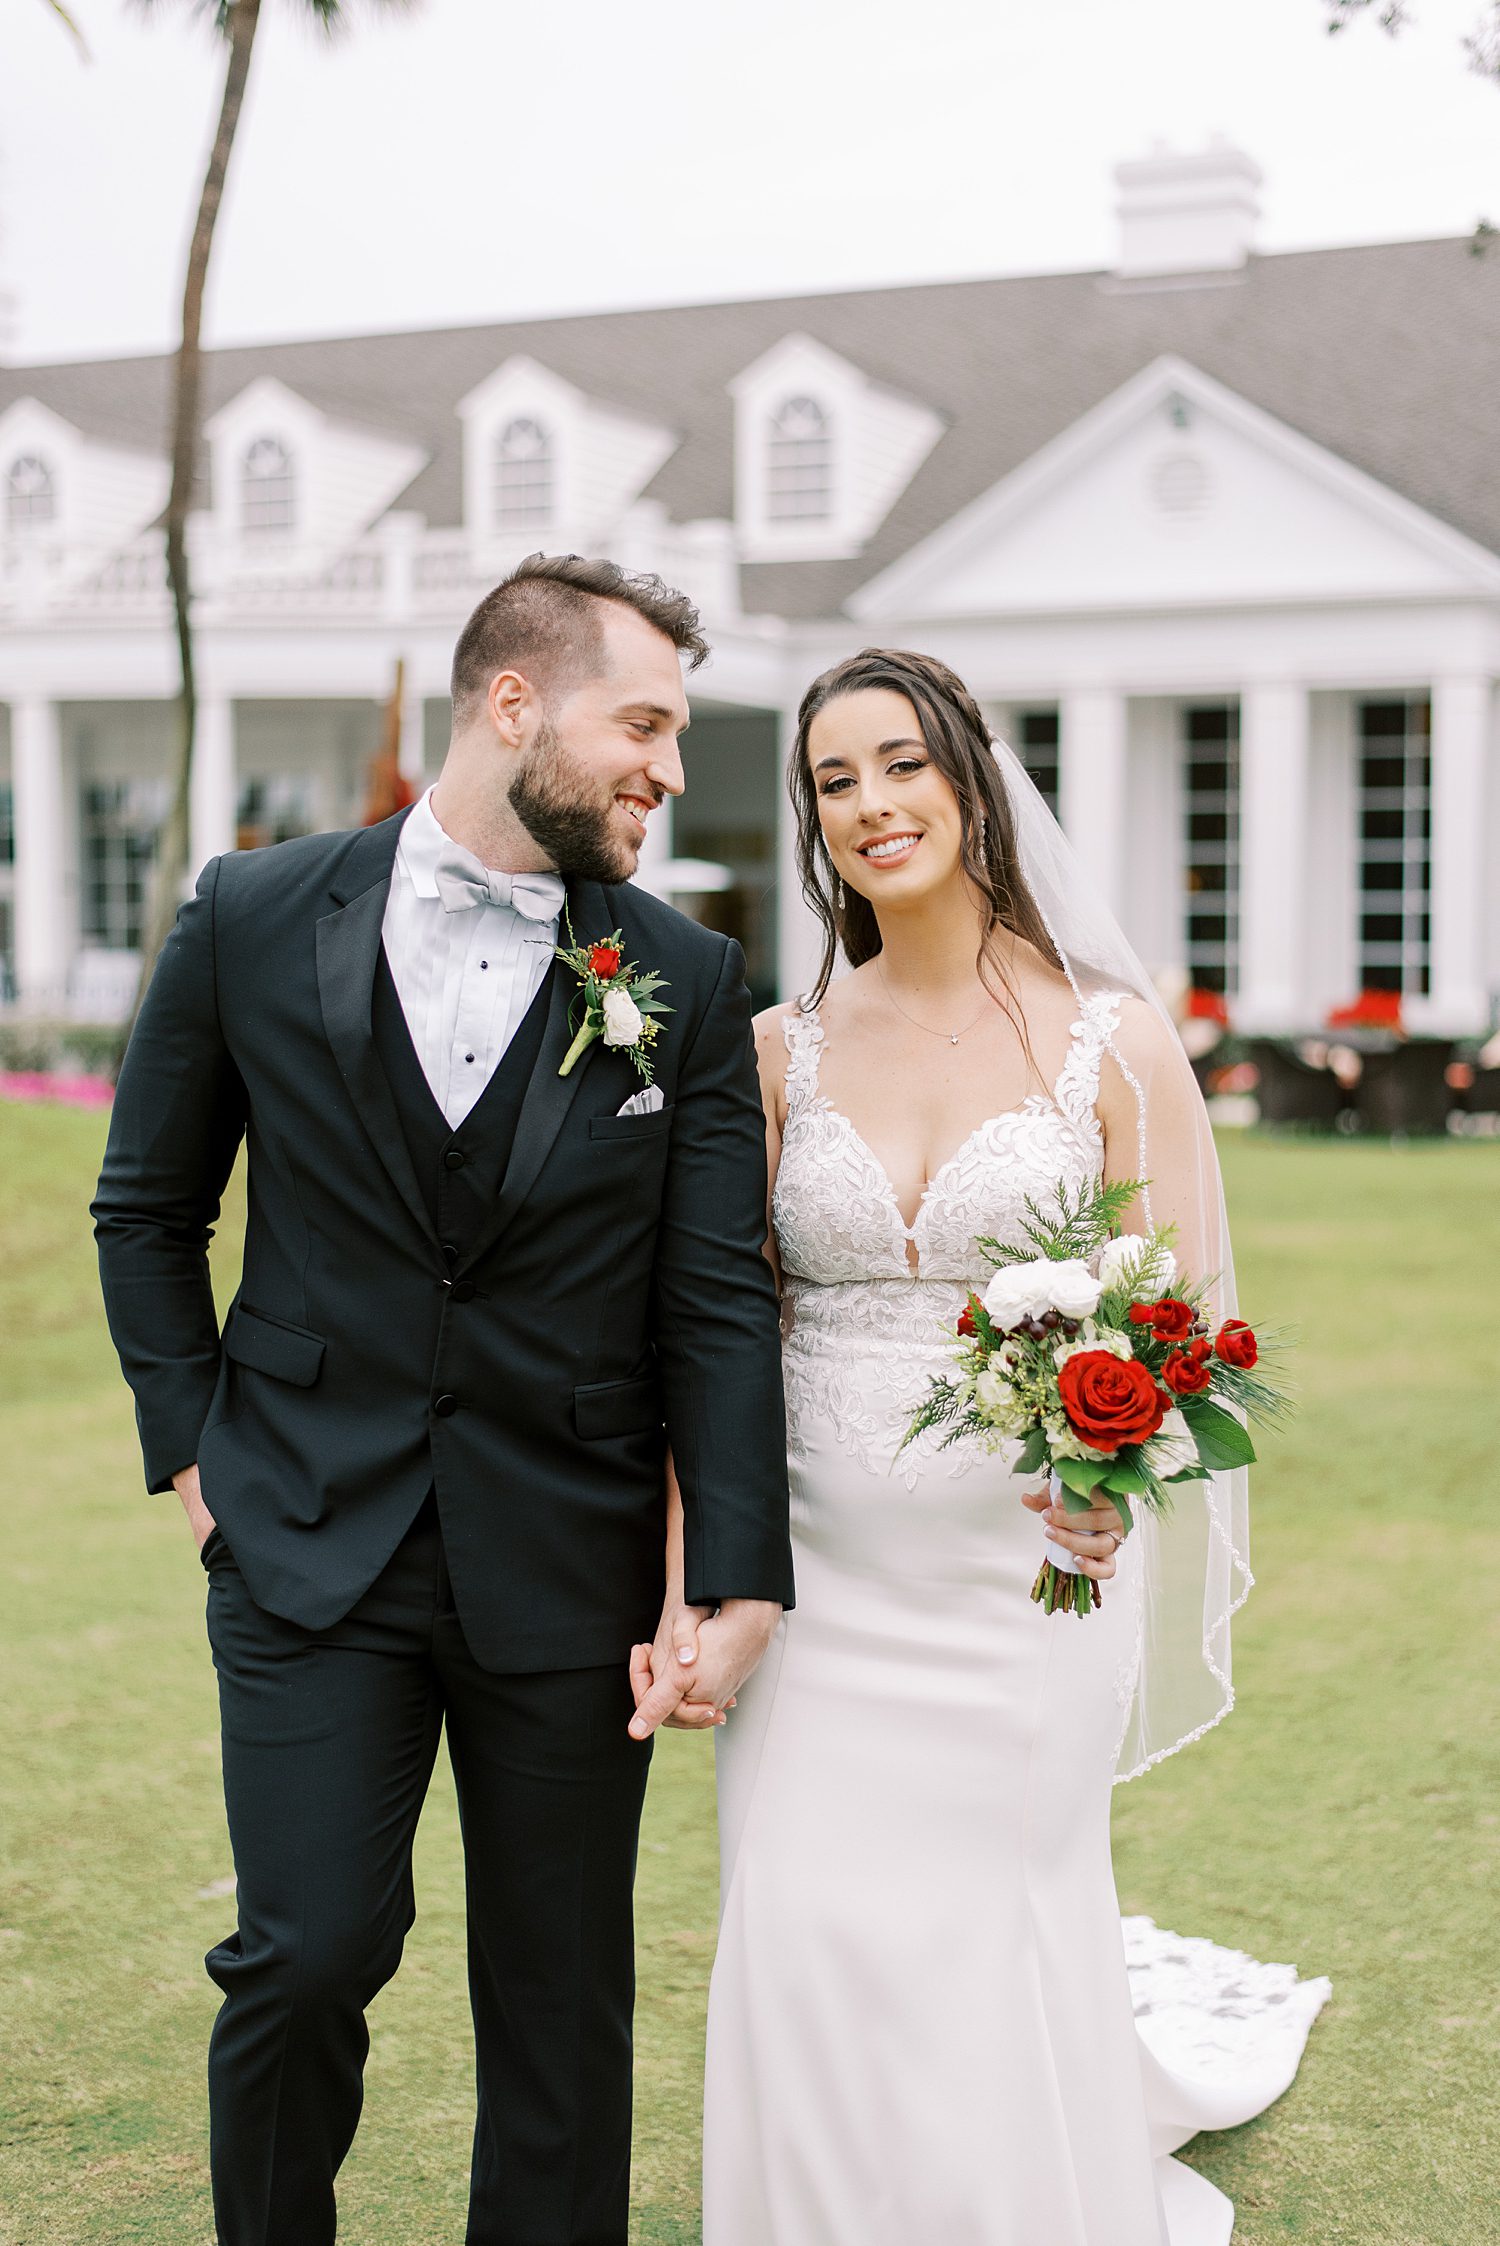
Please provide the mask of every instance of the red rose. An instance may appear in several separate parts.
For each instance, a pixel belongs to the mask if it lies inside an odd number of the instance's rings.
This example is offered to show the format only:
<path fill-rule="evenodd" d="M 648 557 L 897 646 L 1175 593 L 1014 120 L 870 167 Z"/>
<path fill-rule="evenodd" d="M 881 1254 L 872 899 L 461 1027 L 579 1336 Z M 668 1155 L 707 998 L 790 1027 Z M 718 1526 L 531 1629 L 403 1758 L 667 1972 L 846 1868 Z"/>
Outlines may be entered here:
<path fill-rule="evenodd" d="M 1214 1345 L 1220 1358 L 1227 1364 L 1240 1369 L 1251 1369 L 1258 1362 L 1258 1346 L 1256 1334 L 1244 1320 L 1230 1319 L 1224 1322 Z"/>
<path fill-rule="evenodd" d="M 970 1306 L 967 1303 L 957 1319 L 956 1331 L 959 1336 L 967 1338 L 976 1336 L 978 1329 Z"/>
<path fill-rule="evenodd" d="M 1097 1350 L 1080 1352 L 1067 1360 L 1058 1371 L 1059 1388 L 1065 1414 L 1074 1431 L 1095 1450 L 1114 1451 L 1122 1445 L 1143 1442 L 1160 1427 L 1166 1405 L 1149 1370 L 1140 1362 Z"/>
<path fill-rule="evenodd" d="M 1129 1322 L 1139 1325 L 1150 1325 L 1153 1321 L 1156 1305 L 1136 1303 L 1131 1305 L 1128 1314 Z"/>
<path fill-rule="evenodd" d="M 621 963 L 621 953 L 615 946 L 604 944 L 599 944 L 592 947 L 589 957 L 589 965 L 592 973 L 599 981 L 609 981 L 618 973 Z"/>
<path fill-rule="evenodd" d="M 1200 1356 L 1173 1349 L 1162 1368 L 1161 1378 L 1176 1396 L 1199 1395 L 1210 1386 L 1212 1370 Z"/>
<path fill-rule="evenodd" d="M 1182 1341 L 1191 1333 L 1197 1316 L 1190 1305 L 1178 1299 L 1168 1297 L 1150 1305 L 1152 1327 L 1156 1338 L 1165 1341 Z"/>

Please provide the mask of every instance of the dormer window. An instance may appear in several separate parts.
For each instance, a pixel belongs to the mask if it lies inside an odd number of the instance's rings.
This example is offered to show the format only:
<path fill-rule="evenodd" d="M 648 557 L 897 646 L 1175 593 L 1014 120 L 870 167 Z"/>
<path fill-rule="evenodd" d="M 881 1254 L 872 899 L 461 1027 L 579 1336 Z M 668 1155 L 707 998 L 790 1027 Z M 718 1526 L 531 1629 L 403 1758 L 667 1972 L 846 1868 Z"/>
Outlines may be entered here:
<path fill-rule="evenodd" d="M 818 401 L 807 394 L 786 398 L 772 415 L 767 447 L 767 520 L 773 523 L 826 521 L 834 512 L 832 439 L 830 418 Z"/>
<path fill-rule="evenodd" d="M 241 474 L 241 524 L 246 536 L 290 533 L 295 527 L 295 472 L 291 454 L 278 438 L 264 435 L 250 444 L 243 456 Z"/>
<path fill-rule="evenodd" d="M 495 530 L 502 533 L 541 529 L 550 523 L 554 510 L 554 449 L 550 432 L 541 422 L 527 415 L 508 419 L 495 440 L 493 493 Z"/>
<path fill-rule="evenodd" d="M 13 460 L 6 478 L 5 503 L 6 528 L 12 533 L 28 531 L 55 522 L 57 502 L 55 479 L 48 462 L 37 454 L 24 454 Z"/>

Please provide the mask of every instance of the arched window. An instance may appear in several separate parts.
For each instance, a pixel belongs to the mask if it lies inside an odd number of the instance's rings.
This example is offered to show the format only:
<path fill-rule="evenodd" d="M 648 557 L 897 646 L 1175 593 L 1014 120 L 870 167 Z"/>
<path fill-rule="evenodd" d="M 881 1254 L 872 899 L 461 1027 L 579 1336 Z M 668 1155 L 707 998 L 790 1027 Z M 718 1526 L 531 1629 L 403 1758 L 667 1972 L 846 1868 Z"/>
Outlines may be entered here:
<path fill-rule="evenodd" d="M 786 399 L 772 416 L 767 451 L 767 517 L 773 522 L 800 522 L 825 520 L 833 513 L 833 459 L 829 416 L 811 396 L 799 395 Z"/>
<path fill-rule="evenodd" d="M 290 532 L 295 526 L 295 477 L 292 456 L 276 437 L 264 436 L 251 443 L 243 457 L 241 473 L 241 520 L 244 531 L 250 535 Z"/>
<path fill-rule="evenodd" d="M 54 478 L 49 464 L 38 455 L 28 454 L 13 459 L 6 478 L 5 509 L 7 529 L 15 533 L 51 523 L 56 519 L 56 491 Z"/>
<path fill-rule="evenodd" d="M 554 453 L 550 433 L 540 422 L 528 417 L 515 417 L 503 426 L 495 443 L 493 491 L 495 529 L 504 532 L 544 527 L 551 521 L 554 505 Z"/>

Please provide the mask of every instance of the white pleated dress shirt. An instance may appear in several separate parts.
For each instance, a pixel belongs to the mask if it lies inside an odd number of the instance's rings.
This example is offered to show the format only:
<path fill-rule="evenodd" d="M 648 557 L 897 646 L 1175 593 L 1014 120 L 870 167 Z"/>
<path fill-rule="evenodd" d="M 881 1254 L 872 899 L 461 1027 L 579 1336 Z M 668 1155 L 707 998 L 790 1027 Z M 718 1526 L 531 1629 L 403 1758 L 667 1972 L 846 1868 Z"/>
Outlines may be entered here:
<path fill-rule="evenodd" d="M 439 894 L 436 877 L 439 864 L 485 881 L 486 871 L 477 859 L 445 833 L 433 811 L 430 788 L 413 808 L 401 829 L 383 925 L 383 945 L 408 1028 L 428 1083 L 451 1128 L 457 1128 L 479 1098 L 536 995 L 553 954 L 564 893 L 561 877 L 556 877 L 558 909 L 548 921 L 529 919 L 509 905 L 485 902 L 450 912 Z"/>

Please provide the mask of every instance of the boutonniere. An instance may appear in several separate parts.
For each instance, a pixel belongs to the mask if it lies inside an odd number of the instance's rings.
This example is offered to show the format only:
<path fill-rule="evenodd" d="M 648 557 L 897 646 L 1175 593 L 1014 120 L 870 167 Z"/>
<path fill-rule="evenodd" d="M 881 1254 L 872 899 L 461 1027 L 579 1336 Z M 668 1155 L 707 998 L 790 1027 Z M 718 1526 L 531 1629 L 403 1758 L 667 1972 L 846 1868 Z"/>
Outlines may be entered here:
<path fill-rule="evenodd" d="M 577 944 L 568 919 L 569 946 L 556 946 L 556 955 L 578 978 L 580 987 L 572 1006 L 582 1001 L 582 1017 L 558 1073 L 565 1078 L 593 1040 L 602 1038 L 606 1046 L 626 1052 L 646 1084 L 654 1080 L 650 1049 L 662 1032 L 659 1017 L 674 1011 L 655 995 L 666 983 L 657 971 L 646 971 L 624 959 L 622 934 L 618 929 L 602 942 Z"/>

